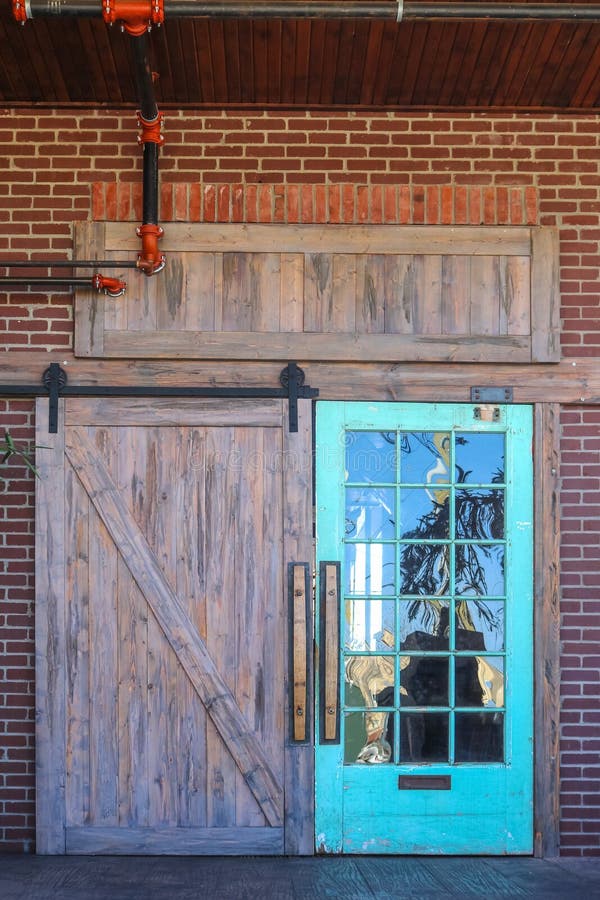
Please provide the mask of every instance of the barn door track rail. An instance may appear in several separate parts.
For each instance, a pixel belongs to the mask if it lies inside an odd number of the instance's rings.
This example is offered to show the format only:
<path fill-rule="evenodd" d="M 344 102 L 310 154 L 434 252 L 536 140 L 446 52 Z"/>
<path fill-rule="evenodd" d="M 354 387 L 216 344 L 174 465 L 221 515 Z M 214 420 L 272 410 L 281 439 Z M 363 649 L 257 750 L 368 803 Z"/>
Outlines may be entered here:
<path fill-rule="evenodd" d="M 288 399 L 289 432 L 294 433 L 298 431 L 298 400 L 318 398 L 319 390 L 305 384 L 305 372 L 293 361 L 283 368 L 279 376 L 280 386 L 271 388 L 235 386 L 227 387 L 201 386 L 93 386 L 67 385 L 67 372 L 57 363 L 53 363 L 44 371 L 41 384 L 34 385 L 22 384 L 0 384 L 0 396 L 15 396 L 26 397 L 49 396 L 49 433 L 58 433 L 58 402 L 60 397 L 141 397 L 156 398 L 163 397 L 182 398 L 277 399 Z"/>

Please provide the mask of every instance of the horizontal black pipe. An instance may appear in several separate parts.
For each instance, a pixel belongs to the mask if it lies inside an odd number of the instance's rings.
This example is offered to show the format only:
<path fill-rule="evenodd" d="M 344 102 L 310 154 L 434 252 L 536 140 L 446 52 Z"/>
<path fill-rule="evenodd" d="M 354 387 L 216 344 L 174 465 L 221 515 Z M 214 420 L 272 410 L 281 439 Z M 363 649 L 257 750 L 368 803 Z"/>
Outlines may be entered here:
<path fill-rule="evenodd" d="M 0 290 L 5 287 L 10 287 L 31 286 L 36 285 L 52 287 L 59 286 L 72 286 L 91 287 L 91 279 L 84 277 L 34 276 L 30 277 L 26 276 L 19 277 L 5 276 L 0 276 Z"/>
<path fill-rule="evenodd" d="M 202 0 L 164 0 L 165 19 L 178 17 L 225 18 L 384 18 L 397 20 L 464 19 L 559 20 L 568 21 L 573 19 L 590 22 L 600 22 L 600 4 L 458 2 L 454 3 L 388 2 L 379 0 L 292 0 Z M 26 0 L 27 16 L 99 16 L 99 0 Z"/>
<path fill-rule="evenodd" d="M 20 260 L 4 261 L 0 260 L 0 267 L 5 269 L 14 268 L 90 268 L 98 269 L 119 268 L 138 268 L 137 260 L 25 260 Z"/>

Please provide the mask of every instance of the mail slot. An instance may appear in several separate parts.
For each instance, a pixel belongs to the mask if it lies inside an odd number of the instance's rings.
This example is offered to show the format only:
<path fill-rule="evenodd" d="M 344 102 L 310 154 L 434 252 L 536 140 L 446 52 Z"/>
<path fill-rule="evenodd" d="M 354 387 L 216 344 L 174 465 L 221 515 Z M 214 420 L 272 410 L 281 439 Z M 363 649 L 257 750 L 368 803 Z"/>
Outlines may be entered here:
<path fill-rule="evenodd" d="M 451 790 L 451 776 L 443 775 L 400 775 L 398 779 L 398 788 L 401 790 Z"/>

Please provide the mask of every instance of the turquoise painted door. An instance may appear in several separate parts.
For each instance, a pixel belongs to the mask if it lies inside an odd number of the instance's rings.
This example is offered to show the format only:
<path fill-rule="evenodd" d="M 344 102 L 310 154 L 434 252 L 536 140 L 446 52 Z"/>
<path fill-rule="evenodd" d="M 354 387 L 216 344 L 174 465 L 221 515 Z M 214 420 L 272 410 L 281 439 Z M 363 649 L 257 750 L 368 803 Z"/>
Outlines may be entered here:
<path fill-rule="evenodd" d="M 320 569 L 319 670 L 316 761 L 316 847 L 323 853 L 524 854 L 532 852 L 533 721 L 532 708 L 532 409 L 525 406 L 318 402 L 316 431 L 317 551 Z"/>

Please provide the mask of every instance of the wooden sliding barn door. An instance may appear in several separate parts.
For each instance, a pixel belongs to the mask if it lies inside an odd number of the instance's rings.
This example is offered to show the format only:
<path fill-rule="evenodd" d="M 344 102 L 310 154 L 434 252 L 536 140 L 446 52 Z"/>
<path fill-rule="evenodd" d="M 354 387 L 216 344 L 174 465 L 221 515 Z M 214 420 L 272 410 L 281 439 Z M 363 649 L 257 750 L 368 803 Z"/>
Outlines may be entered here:
<path fill-rule="evenodd" d="M 311 477 L 310 410 L 301 401 L 299 432 L 288 433 L 286 404 L 279 400 L 67 400 L 61 402 L 59 435 L 47 434 L 47 401 L 38 404 L 39 481 L 37 503 L 37 780 L 38 853 L 269 854 L 313 852 L 311 745 L 294 739 L 288 707 L 287 563 L 311 561 Z"/>

